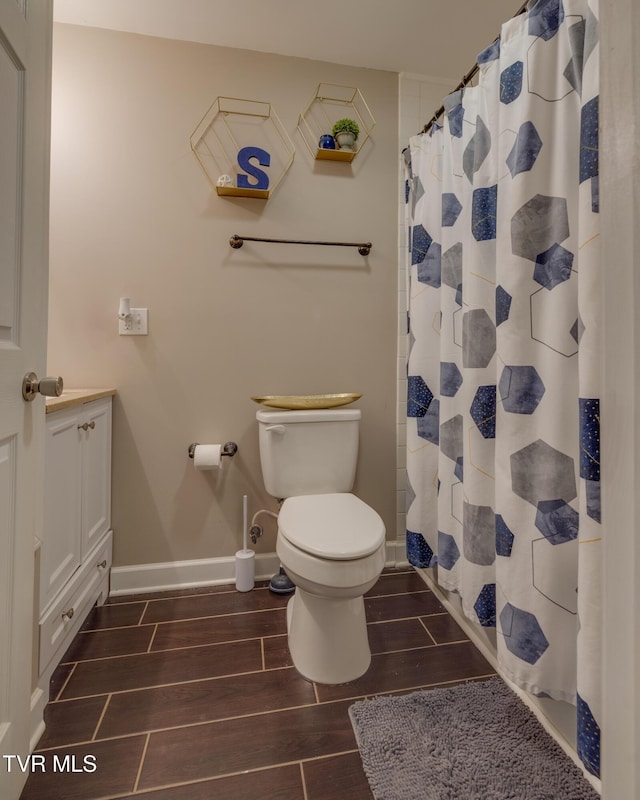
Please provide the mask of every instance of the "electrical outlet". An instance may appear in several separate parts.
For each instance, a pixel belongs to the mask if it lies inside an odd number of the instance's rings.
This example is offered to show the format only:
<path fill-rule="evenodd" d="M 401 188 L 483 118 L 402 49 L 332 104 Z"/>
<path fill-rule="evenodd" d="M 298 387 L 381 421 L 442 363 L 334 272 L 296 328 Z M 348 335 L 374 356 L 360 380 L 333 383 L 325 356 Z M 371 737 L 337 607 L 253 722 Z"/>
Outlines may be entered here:
<path fill-rule="evenodd" d="M 148 309 L 144 308 L 131 308 L 130 312 L 130 316 L 128 320 L 119 319 L 119 335 L 148 335 Z"/>

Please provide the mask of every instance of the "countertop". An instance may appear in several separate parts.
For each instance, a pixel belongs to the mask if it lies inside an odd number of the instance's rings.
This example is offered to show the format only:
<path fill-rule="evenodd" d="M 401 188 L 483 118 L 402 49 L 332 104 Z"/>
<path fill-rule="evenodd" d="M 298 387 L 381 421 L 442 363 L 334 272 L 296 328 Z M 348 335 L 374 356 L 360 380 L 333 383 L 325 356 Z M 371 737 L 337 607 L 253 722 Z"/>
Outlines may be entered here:
<path fill-rule="evenodd" d="M 113 396 L 117 393 L 115 388 L 95 388 L 91 389 L 65 389 L 60 397 L 46 397 L 46 413 L 48 414 L 66 408 L 90 402 L 108 396 Z"/>

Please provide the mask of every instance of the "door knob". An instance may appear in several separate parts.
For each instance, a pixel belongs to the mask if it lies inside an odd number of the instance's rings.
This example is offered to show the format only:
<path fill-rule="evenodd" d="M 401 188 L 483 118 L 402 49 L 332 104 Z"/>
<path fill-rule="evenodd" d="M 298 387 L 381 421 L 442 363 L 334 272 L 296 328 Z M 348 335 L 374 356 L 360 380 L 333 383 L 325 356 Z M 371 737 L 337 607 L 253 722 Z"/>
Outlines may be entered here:
<path fill-rule="evenodd" d="M 39 381 L 35 372 L 29 372 L 24 376 L 22 386 L 22 396 L 25 401 L 32 401 L 38 393 L 47 396 L 54 397 L 58 397 L 62 394 L 63 388 L 63 379 L 60 377 L 46 377 Z"/>

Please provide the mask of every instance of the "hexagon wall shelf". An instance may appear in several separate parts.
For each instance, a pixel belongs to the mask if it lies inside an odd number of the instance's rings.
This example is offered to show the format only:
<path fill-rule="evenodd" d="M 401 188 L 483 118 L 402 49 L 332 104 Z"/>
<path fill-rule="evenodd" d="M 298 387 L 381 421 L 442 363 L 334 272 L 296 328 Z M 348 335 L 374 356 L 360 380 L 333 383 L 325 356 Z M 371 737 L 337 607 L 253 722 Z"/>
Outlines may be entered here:
<path fill-rule="evenodd" d="M 266 102 L 219 96 L 214 101 L 190 137 L 191 148 L 207 178 L 219 196 L 267 199 L 278 185 L 293 162 L 295 149 L 272 105 Z M 218 185 L 218 179 L 222 176 L 230 176 L 231 180 L 224 185 Z"/>
<path fill-rule="evenodd" d="M 360 90 L 354 87 L 322 83 L 319 84 L 313 97 L 299 117 L 297 127 L 308 150 L 315 160 L 328 160 L 350 162 L 355 158 L 369 138 L 376 122 Z M 334 122 L 346 117 L 354 119 L 360 128 L 360 135 L 356 142 L 356 149 L 352 151 L 344 149 L 324 149 L 319 147 L 320 136 L 331 133 Z"/>

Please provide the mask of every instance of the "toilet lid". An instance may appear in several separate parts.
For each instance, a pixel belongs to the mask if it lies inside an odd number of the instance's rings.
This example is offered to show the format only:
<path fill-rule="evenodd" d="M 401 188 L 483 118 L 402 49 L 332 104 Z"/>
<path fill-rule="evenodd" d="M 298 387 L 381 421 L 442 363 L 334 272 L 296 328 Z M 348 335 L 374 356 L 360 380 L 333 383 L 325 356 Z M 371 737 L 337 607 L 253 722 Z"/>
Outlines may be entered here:
<path fill-rule="evenodd" d="M 343 560 L 365 557 L 376 551 L 385 540 L 385 526 L 377 512 L 351 493 L 328 494 L 295 496 L 285 499 L 278 516 L 279 533 L 294 546 L 306 552 L 326 559 Z"/>

